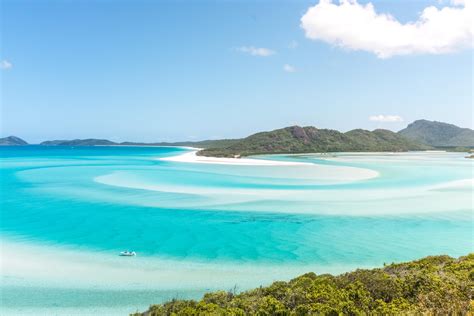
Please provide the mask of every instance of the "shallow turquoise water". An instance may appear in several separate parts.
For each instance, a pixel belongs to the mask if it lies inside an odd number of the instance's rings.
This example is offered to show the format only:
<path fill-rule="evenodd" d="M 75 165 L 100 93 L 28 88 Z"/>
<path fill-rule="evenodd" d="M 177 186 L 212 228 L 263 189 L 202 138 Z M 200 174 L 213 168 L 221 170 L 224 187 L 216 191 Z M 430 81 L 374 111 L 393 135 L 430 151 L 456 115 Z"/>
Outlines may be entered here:
<path fill-rule="evenodd" d="M 407 260 L 440 253 L 458 256 L 473 251 L 473 194 L 472 190 L 473 164 L 461 154 L 437 153 L 380 154 L 376 155 L 338 154 L 334 158 L 311 155 L 270 157 L 277 160 L 311 162 L 314 166 L 240 166 L 185 163 L 161 161 L 156 158 L 178 155 L 188 150 L 179 148 L 114 147 L 92 147 L 70 148 L 28 146 L 1 148 L 1 240 L 11 245 L 30 245 L 36 247 L 48 247 L 48 251 L 65 249 L 94 256 L 98 262 L 125 249 L 132 249 L 139 253 L 140 260 L 170 260 L 174 262 L 254 267 L 271 266 L 301 267 L 302 271 L 318 267 L 323 272 L 337 266 L 341 272 L 355 266 L 375 266 L 387 262 Z M 29 286 L 30 278 L 24 270 L 5 268 L 2 272 L 2 305 L 13 313 L 43 304 L 46 309 L 84 307 L 81 298 L 94 296 L 87 288 L 75 289 L 75 275 L 63 290 L 48 284 L 48 277 L 38 277 L 34 286 Z M 140 307 L 149 305 L 151 294 L 157 300 L 169 298 L 169 293 L 194 297 L 210 286 L 174 290 L 172 279 L 161 285 L 162 295 L 140 288 L 140 280 L 137 286 L 141 298 L 131 304 Z M 274 273 L 244 282 L 248 286 L 260 284 L 272 279 L 287 278 L 289 273 Z M 107 293 L 116 298 L 119 292 L 100 292 L 97 307 L 107 307 Z M 55 299 L 53 305 L 43 296 L 56 291 L 64 294 L 51 294 Z M 225 285 L 230 289 L 236 280 L 230 279 Z M 35 290 L 38 286 L 50 289 L 45 292 Z M 29 293 L 26 301 L 19 293 Z M 374 171 L 378 173 L 377 177 L 367 176 Z M 141 270 L 138 262 L 133 269 Z"/>

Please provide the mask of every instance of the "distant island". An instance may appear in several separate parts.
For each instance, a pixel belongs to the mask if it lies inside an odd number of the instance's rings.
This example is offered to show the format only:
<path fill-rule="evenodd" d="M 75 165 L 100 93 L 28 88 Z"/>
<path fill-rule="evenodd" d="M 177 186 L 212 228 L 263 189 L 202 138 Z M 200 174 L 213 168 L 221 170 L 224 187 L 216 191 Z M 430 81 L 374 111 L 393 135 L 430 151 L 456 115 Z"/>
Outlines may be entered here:
<path fill-rule="evenodd" d="M 0 138 L 0 146 L 17 146 L 28 145 L 28 143 L 22 139 L 18 137 L 14 136 L 7 136 L 9 137 Z"/>
<path fill-rule="evenodd" d="M 40 145 L 47 146 L 102 146 L 119 145 L 116 143 L 108 140 L 102 139 L 76 139 L 74 140 L 57 140 L 47 141 L 40 143 Z"/>
<path fill-rule="evenodd" d="M 132 142 L 123 142 L 119 143 L 104 139 L 51 140 L 40 143 L 41 146 L 184 146 L 201 148 L 197 155 L 215 157 L 239 157 L 262 154 L 324 153 L 329 152 L 400 152 L 439 149 L 455 151 L 464 151 L 468 152 L 470 148 L 474 148 L 474 131 L 468 128 L 461 128 L 451 124 L 440 122 L 424 120 L 417 120 L 397 133 L 388 130 L 378 129 L 372 131 L 357 129 L 343 133 L 336 130 L 326 129 L 320 129 L 311 126 L 305 127 L 293 126 L 271 131 L 257 133 L 241 139 L 230 139 L 195 141 L 146 143 Z M 0 145 L 10 146 L 15 145 L 27 145 L 26 141 L 14 136 L 0 139 Z"/>
<path fill-rule="evenodd" d="M 317 275 L 313 273 L 307 273 L 288 282 L 278 281 L 266 287 L 261 287 L 238 294 L 233 292 L 220 291 L 205 294 L 200 301 L 175 299 L 162 304 L 151 306 L 147 312 L 132 314 L 136 316 L 182 315 L 401 315 L 470 315 L 473 311 L 472 298 L 474 294 L 474 253 L 467 256 L 454 259 L 448 256 L 435 256 L 400 264 L 391 264 L 381 268 L 369 270 L 358 270 L 337 276 L 327 274 Z"/>
<path fill-rule="evenodd" d="M 182 146 L 202 148 L 218 148 L 225 147 L 229 146 L 237 141 L 233 139 L 211 140 L 198 141 L 166 142 L 147 143 L 141 142 L 122 142 L 118 143 L 103 139 L 76 139 L 74 140 L 59 140 L 45 141 L 39 144 L 43 146 L 158 146 Z"/>

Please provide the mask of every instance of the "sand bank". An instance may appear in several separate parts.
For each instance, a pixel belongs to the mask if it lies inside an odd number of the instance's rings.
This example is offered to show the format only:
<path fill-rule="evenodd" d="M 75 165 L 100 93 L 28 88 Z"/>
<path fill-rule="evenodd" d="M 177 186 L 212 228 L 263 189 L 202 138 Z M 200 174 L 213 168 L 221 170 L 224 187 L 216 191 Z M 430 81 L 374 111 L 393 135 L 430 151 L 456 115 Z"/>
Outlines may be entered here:
<path fill-rule="evenodd" d="M 216 164 L 239 165 L 264 166 L 283 166 L 306 165 L 313 165 L 310 163 L 298 162 L 282 161 L 270 160 L 247 158 L 222 158 L 214 157 L 198 156 L 196 150 L 182 154 L 170 157 L 160 158 L 158 160 L 168 161 L 190 163 L 199 163 Z"/>

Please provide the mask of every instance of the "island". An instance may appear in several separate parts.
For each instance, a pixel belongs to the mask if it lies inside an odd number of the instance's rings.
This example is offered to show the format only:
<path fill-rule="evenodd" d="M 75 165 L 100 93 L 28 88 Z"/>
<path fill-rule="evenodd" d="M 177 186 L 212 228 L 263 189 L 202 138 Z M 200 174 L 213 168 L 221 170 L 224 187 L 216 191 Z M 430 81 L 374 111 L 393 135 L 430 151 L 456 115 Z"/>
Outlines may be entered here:
<path fill-rule="evenodd" d="M 101 139 L 75 139 L 73 140 L 59 140 L 47 141 L 40 143 L 40 145 L 47 146 L 107 146 L 116 145 L 118 144 L 109 140 Z"/>
<path fill-rule="evenodd" d="M 307 153 L 346 152 L 395 152 L 425 150 L 432 149 L 433 147 L 408 139 L 403 136 L 389 130 L 379 129 L 372 131 L 357 129 L 344 133 L 335 130 L 327 129 L 320 129 L 310 126 L 306 127 L 292 126 L 267 132 L 256 133 L 241 140 L 227 147 L 219 148 L 209 148 L 199 151 L 197 155 L 217 157 L 239 157 L 263 154 L 284 154 Z"/>
<path fill-rule="evenodd" d="M 103 139 L 93 139 L 56 140 L 46 141 L 40 143 L 41 146 L 152 146 L 161 147 L 165 146 L 176 147 L 185 147 L 208 148 L 210 147 L 215 148 L 220 148 L 229 146 L 238 141 L 237 139 L 206 140 L 202 141 L 161 142 L 148 143 L 142 142 L 132 142 L 128 141 L 122 142 L 114 142 L 109 140 Z"/>
<path fill-rule="evenodd" d="M 0 146 L 19 146 L 28 145 L 28 143 L 24 140 L 18 137 L 14 136 L 7 136 L 9 137 L 0 138 Z"/>

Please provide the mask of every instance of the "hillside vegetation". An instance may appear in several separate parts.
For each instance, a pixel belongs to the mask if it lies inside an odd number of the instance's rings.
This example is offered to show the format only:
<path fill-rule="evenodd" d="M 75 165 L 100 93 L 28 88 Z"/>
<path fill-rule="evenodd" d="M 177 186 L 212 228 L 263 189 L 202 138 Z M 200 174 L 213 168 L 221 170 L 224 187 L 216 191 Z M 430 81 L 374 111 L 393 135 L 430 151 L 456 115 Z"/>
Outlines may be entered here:
<path fill-rule="evenodd" d="M 455 125 L 441 122 L 424 120 L 418 120 L 408 125 L 408 127 L 398 132 L 401 135 L 412 140 L 435 147 L 459 147 L 463 146 L 468 147 L 474 147 L 474 130 L 467 128 L 461 128 Z"/>
<path fill-rule="evenodd" d="M 173 315 L 401 315 L 472 315 L 474 308 L 473 296 L 474 292 L 474 253 L 458 259 L 454 259 L 448 256 L 434 256 L 411 262 L 389 265 L 382 268 L 367 270 L 358 270 L 337 276 L 327 274 L 319 275 L 307 273 L 288 282 L 278 281 L 267 287 L 261 287 L 238 294 L 222 291 L 205 294 L 201 301 L 187 300 L 174 300 L 158 305 L 151 306 L 147 312 L 134 314 L 146 316 Z"/>
<path fill-rule="evenodd" d="M 235 143 L 227 147 L 221 148 L 210 148 L 200 151 L 198 155 L 208 156 L 225 157 L 244 156 L 260 154 L 298 153 L 321 152 L 343 152 L 354 151 L 358 152 L 375 151 L 396 151 L 425 150 L 431 147 L 415 142 L 388 130 L 379 129 L 372 131 L 358 129 L 343 133 L 335 130 L 325 129 L 318 129 L 314 127 L 306 127 L 292 126 L 272 131 L 254 134 Z"/>

